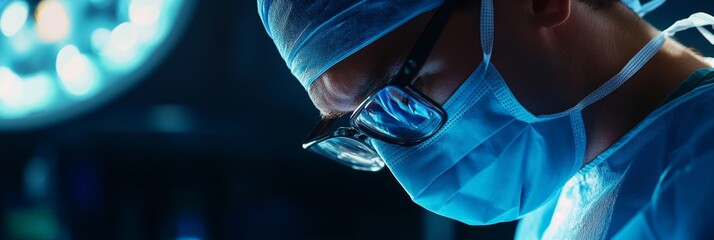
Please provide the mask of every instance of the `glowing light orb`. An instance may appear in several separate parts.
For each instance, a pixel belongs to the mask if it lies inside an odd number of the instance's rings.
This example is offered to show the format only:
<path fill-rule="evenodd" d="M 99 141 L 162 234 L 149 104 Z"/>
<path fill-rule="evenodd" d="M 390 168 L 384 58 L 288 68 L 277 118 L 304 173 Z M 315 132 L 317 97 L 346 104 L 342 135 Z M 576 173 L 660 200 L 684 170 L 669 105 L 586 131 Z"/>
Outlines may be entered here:
<path fill-rule="evenodd" d="M 97 28 L 92 32 L 91 39 L 91 43 L 93 50 L 97 53 L 101 53 L 104 48 L 109 41 L 111 36 L 111 31 L 105 28 Z"/>
<path fill-rule="evenodd" d="M 45 0 L 40 2 L 36 10 L 35 17 L 36 15 L 36 30 L 40 39 L 45 42 L 54 42 L 66 38 L 71 30 L 71 24 L 69 14 L 63 4 L 56 0 Z"/>
<path fill-rule="evenodd" d="M 122 23 L 112 30 L 108 41 L 103 49 L 102 53 L 109 61 L 116 63 L 130 63 L 132 59 L 134 59 L 136 54 L 139 41 L 139 33 L 136 25 L 126 22 Z"/>
<path fill-rule="evenodd" d="M 24 94 L 24 85 L 22 79 L 7 67 L 0 67 L 0 104 L 4 105 L 6 108 L 13 109 L 19 108 L 23 107 L 23 103 L 22 98 Z"/>
<path fill-rule="evenodd" d="M 159 18 L 163 2 L 162 0 L 132 0 L 129 5 L 129 18 L 131 22 L 137 25 L 144 26 L 155 24 Z"/>
<path fill-rule="evenodd" d="M 138 31 L 134 24 L 124 22 L 126 23 L 121 24 L 114 29 L 111 34 L 110 42 L 109 46 L 117 50 L 122 51 L 134 49 L 136 47 L 138 40 Z"/>
<path fill-rule="evenodd" d="M 71 94 L 77 96 L 82 96 L 88 94 L 92 90 L 96 84 L 96 79 L 92 62 L 84 55 L 80 53 L 76 46 L 72 45 L 68 45 L 61 49 L 57 56 L 56 65 L 57 73 L 64 88 Z"/>
<path fill-rule="evenodd" d="M 24 115 L 29 112 L 46 107 L 49 102 L 55 95 L 53 91 L 53 87 L 49 76 L 45 74 L 38 74 L 23 78 L 15 73 L 7 67 L 0 67 L 0 115 L 10 118 L 16 118 Z"/>
<path fill-rule="evenodd" d="M 0 17 L 0 32 L 7 37 L 12 37 L 18 33 L 24 26 L 26 22 L 29 12 L 29 8 L 28 4 L 24 1 L 14 1 L 7 6 Z"/>

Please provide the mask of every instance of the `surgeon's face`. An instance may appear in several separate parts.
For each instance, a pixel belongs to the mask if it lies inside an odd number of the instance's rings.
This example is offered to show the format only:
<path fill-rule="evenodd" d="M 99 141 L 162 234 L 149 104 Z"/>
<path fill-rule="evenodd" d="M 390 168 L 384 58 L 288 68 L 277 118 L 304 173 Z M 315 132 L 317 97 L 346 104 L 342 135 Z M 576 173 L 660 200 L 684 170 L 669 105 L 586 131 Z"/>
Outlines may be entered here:
<path fill-rule="evenodd" d="M 319 77 L 310 88 L 309 94 L 313 102 L 325 117 L 334 117 L 351 112 L 376 88 L 380 87 L 390 77 L 396 74 L 417 38 L 433 15 L 434 11 L 430 11 L 418 17 L 335 65 Z M 450 21 L 432 51 L 425 65 L 422 69 L 414 83 L 416 87 L 439 104 L 443 104 L 476 67 L 481 60 L 481 53 L 478 35 L 478 20 L 471 15 L 458 11 L 452 14 Z M 473 29 L 473 31 L 461 31 L 464 29 Z"/>
<path fill-rule="evenodd" d="M 541 0 L 532 1 L 499 1 L 495 6 L 495 42 L 493 51 L 492 62 L 499 70 L 517 99 L 529 110 L 536 115 L 563 111 L 583 97 L 576 91 L 563 91 L 563 89 L 577 89 L 576 81 L 558 81 L 557 79 L 568 79 L 561 71 L 563 64 L 567 64 L 567 59 L 559 59 L 555 41 L 546 37 L 554 31 L 562 35 L 573 34 L 564 27 L 554 29 L 548 25 L 555 20 L 567 18 L 567 16 L 558 18 L 546 14 L 536 6 Z M 379 87 L 391 76 L 395 75 L 409 51 L 435 11 L 430 11 L 414 19 L 382 38 L 340 62 L 321 75 L 310 87 L 309 96 L 324 117 L 333 117 L 352 112 L 374 89 Z M 482 52 L 480 44 L 479 11 L 480 7 L 477 0 L 475 5 L 464 6 L 453 13 L 443 32 L 414 83 L 415 87 L 438 103 L 443 104 L 478 65 L 482 59 Z M 573 6 L 573 11 L 579 11 L 583 6 Z"/>

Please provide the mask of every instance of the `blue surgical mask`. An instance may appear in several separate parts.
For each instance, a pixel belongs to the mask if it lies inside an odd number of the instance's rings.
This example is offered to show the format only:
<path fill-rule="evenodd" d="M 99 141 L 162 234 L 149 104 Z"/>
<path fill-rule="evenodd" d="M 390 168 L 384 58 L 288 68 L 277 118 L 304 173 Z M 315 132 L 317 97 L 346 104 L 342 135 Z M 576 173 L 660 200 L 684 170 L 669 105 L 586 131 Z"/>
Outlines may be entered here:
<path fill-rule="evenodd" d="M 448 116 L 448 122 L 433 136 L 421 144 L 411 147 L 398 146 L 374 140 L 372 144 L 398 181 L 417 204 L 435 213 L 473 225 L 482 225 L 514 220 L 538 208 L 554 196 L 581 166 L 585 158 L 586 138 L 582 115 L 582 109 L 601 99 L 616 89 L 639 70 L 658 50 L 664 42 L 664 35 L 660 34 L 649 43 L 615 76 L 572 108 L 557 114 L 535 116 L 523 107 L 516 99 L 497 70 L 490 62 L 491 51 L 493 43 L 493 0 L 483 0 L 481 12 L 481 40 L 484 60 L 443 106 Z"/>

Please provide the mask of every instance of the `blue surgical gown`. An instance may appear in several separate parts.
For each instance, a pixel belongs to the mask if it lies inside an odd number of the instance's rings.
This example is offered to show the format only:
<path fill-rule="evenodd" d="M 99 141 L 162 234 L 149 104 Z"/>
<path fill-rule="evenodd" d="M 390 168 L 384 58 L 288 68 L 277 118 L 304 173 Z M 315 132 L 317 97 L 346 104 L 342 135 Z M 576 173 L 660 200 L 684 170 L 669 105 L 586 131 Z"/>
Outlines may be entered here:
<path fill-rule="evenodd" d="M 714 84 L 700 84 L 714 80 L 714 68 L 700 70 L 691 75 L 675 92 L 688 84 L 699 83 L 697 87 L 660 106 L 629 132 L 582 169 L 568 181 L 558 196 L 540 208 L 521 219 L 515 239 L 714 239 Z"/>

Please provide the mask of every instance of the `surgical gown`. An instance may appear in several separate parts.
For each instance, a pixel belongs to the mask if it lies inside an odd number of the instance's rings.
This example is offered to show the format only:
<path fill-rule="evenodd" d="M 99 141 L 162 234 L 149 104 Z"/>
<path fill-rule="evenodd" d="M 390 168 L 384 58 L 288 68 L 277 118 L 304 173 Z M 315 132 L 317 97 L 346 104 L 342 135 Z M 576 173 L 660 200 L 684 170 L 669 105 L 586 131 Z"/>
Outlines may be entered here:
<path fill-rule="evenodd" d="M 568 181 L 558 196 L 540 208 L 521 219 L 515 239 L 714 239 L 714 83 L 714 68 L 696 71 L 673 92 L 668 101 L 654 111 L 629 132 L 579 171 L 575 176 Z"/>

